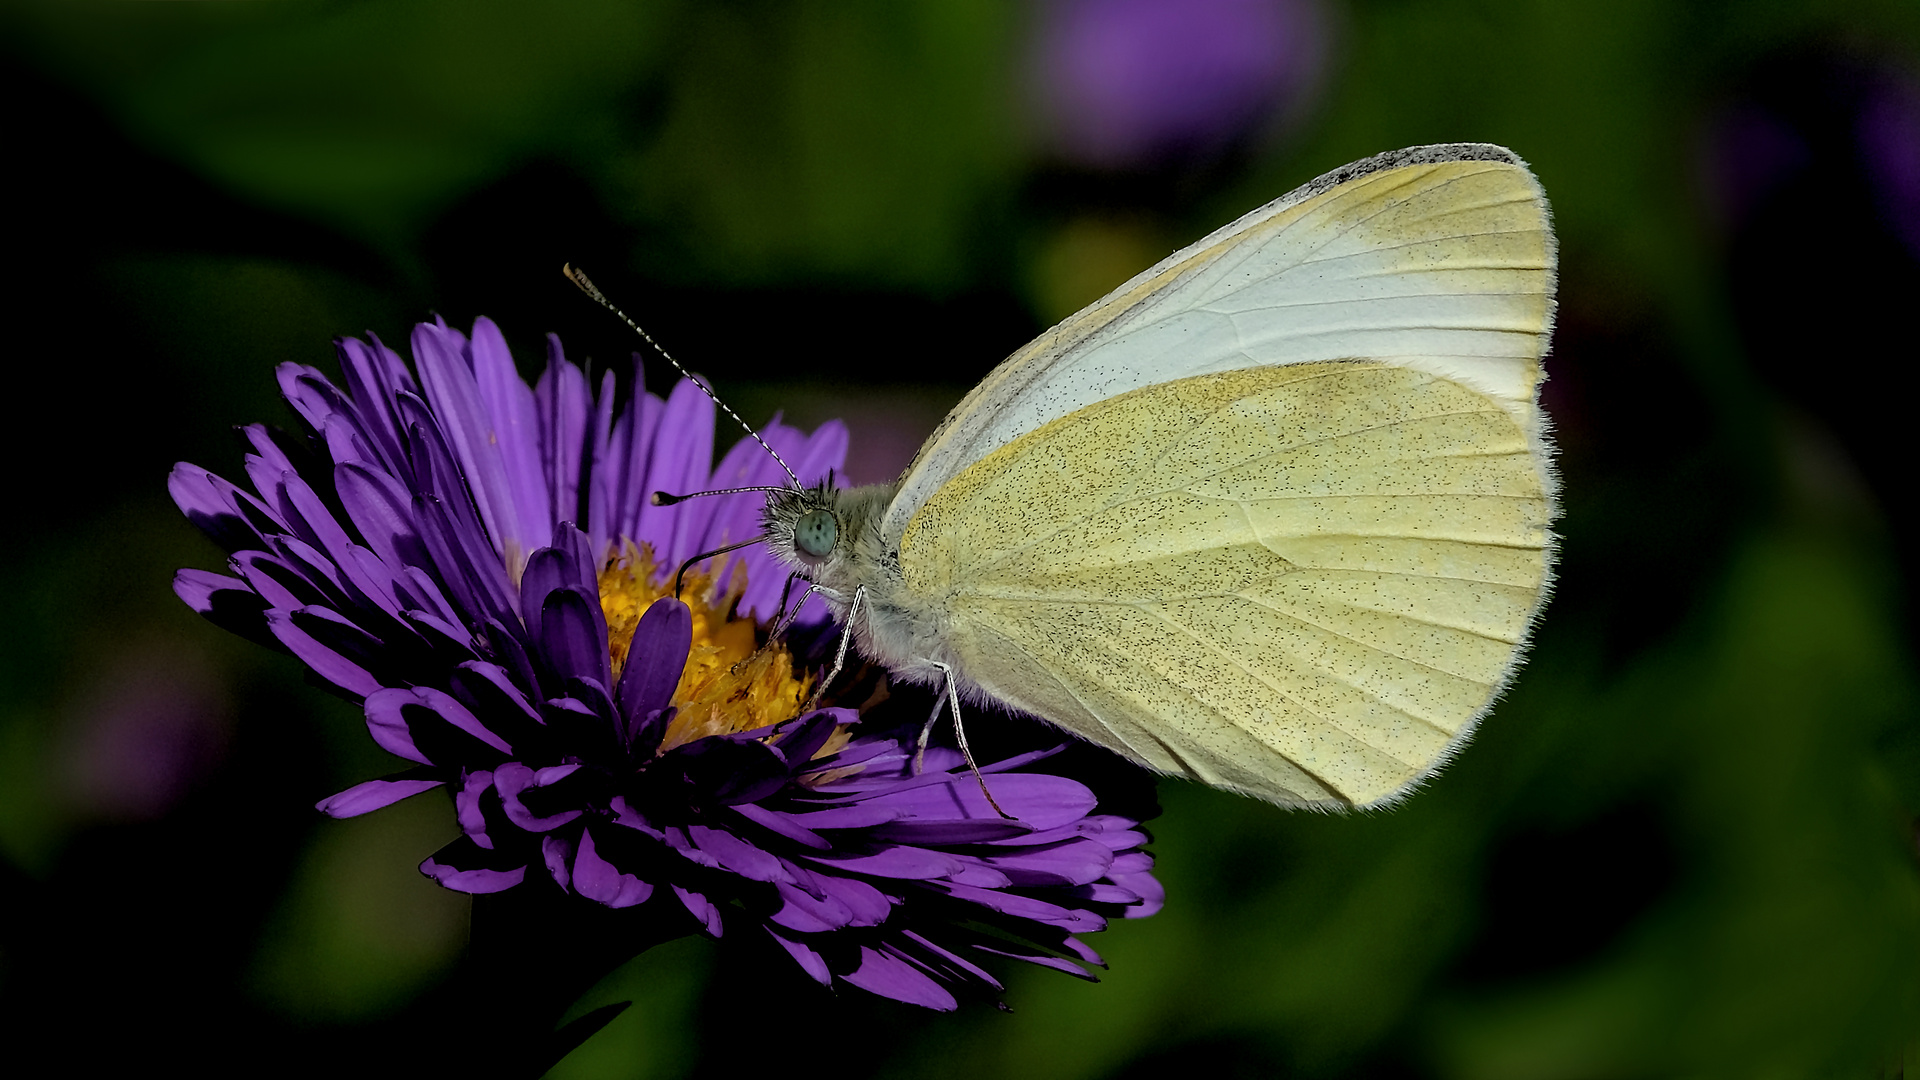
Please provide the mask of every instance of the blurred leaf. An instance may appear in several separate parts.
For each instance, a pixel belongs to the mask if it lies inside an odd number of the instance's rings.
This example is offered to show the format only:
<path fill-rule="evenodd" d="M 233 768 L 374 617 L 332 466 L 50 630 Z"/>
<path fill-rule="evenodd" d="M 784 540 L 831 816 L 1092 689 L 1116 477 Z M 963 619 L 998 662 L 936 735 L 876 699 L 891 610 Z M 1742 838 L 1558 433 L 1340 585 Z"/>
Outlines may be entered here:
<path fill-rule="evenodd" d="M 668 65 L 669 99 L 660 138 L 623 164 L 633 215 L 657 227 L 669 225 L 688 246 L 672 251 L 686 266 L 660 260 L 649 272 L 748 283 L 820 277 L 940 291 L 959 287 L 979 261 L 977 235 L 1018 168 L 1009 110 L 1008 55 L 1015 11 L 1008 3 L 906 4 L 861 0 L 854 2 L 705 4 L 689 9 Z"/>
<path fill-rule="evenodd" d="M 86 3 L 36 6 L 21 20 L 47 59 L 89 84 L 143 141 L 225 183 L 240 197 L 313 216 L 390 249 L 408 240 L 451 201 L 532 155 L 552 152 L 598 130 L 595 113 L 614 106 L 652 71 L 662 46 L 660 27 L 672 3 L 528 3 L 511 0 L 404 0 L 375 3 L 304 2 L 272 4 L 140 5 Z"/>
<path fill-rule="evenodd" d="M 466 939 L 468 897 L 441 888 L 416 870 L 418 863 L 448 840 L 454 828 L 444 794 L 429 792 L 367 816 L 323 824 L 320 843 L 308 851 L 290 891 L 256 952 L 253 977 L 257 993 L 274 1007 L 306 1023 L 363 1021 L 392 1013 L 454 964 Z"/>
<path fill-rule="evenodd" d="M 602 1030 L 560 1061 L 547 1076 L 556 1080 L 660 1080 L 687 1075 L 699 1057 L 694 1040 L 698 1027 L 694 1014 L 707 973 L 711 944 L 698 938 L 684 938 L 652 948 L 611 973 L 569 1010 L 564 1022 L 569 1025 L 604 1010 L 613 1002 L 626 1001 L 635 1006 L 610 1019 Z M 744 1008 L 762 1007 L 749 999 Z"/>

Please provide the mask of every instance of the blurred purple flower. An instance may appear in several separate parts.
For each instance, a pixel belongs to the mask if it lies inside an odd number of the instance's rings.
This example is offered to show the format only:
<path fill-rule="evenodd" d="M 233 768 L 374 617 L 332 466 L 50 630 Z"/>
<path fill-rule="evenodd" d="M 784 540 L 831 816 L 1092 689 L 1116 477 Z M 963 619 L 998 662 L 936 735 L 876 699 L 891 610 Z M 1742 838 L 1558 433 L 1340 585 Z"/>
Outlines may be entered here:
<path fill-rule="evenodd" d="M 1032 54 L 1033 76 L 1041 116 L 1058 149 L 1072 161 L 1105 169 L 1149 164 L 1168 158 L 1208 156 L 1262 125 L 1274 114 L 1296 108 L 1312 91 L 1324 67 L 1328 43 L 1325 17 L 1318 0 L 1050 0 L 1042 9 Z"/>
<path fill-rule="evenodd" d="M 1920 257 L 1920 82 L 1907 75 L 1885 78 L 1870 93 L 1859 116 L 1857 134 L 1868 173 L 1893 231 L 1916 257 Z"/>
<path fill-rule="evenodd" d="M 380 342 L 340 341 L 345 393 L 312 368 L 283 365 L 280 385 L 309 428 L 319 461 L 307 470 L 261 426 L 248 427 L 250 494 L 193 465 L 177 466 L 169 486 L 182 511 L 231 553 L 233 576 L 183 569 L 175 591 L 210 620 L 290 653 L 363 710 L 374 741 L 416 767 L 336 794 L 318 805 L 335 818 L 362 814 L 436 787 L 449 791 L 462 834 L 421 866 L 447 888 L 496 893 L 544 876 L 560 889 L 617 910 L 651 904 L 714 936 L 741 924 L 762 928 L 812 977 L 935 1008 L 955 1007 L 954 989 L 988 993 L 1001 985 L 977 963 L 1000 954 L 1074 972 L 1100 960 L 1075 935 L 1102 929 L 1108 917 L 1150 915 L 1162 898 L 1135 821 L 1096 813 L 1096 796 L 1077 780 L 1036 770 L 1043 752 L 987 765 L 996 797 L 1018 820 L 994 813 L 956 753 L 935 747 L 920 770 L 895 738 L 862 730 L 852 709 L 798 710 L 807 689 L 781 645 L 760 649 L 749 611 L 772 617 L 783 578 L 762 549 L 688 584 L 689 603 L 668 594 L 680 560 L 757 532 L 758 500 L 720 497 L 655 508 L 649 493 L 782 482 L 786 474 L 747 439 L 710 472 L 715 409 L 685 380 L 664 401 L 639 391 L 618 411 L 610 375 L 596 395 L 553 340 L 545 373 L 533 388 L 520 379 L 497 328 L 480 319 L 470 340 L 440 323 L 419 325 L 412 340 L 419 379 Z M 846 433 L 836 422 L 808 436 L 776 424 L 763 434 L 808 483 L 843 461 Z"/>
<path fill-rule="evenodd" d="M 217 767 L 225 755 L 230 733 L 230 704 L 216 675 L 200 655 L 161 643 L 145 643 L 123 650 L 99 676 L 75 711 L 62 755 L 68 797 L 88 815 L 115 821 L 150 820 L 162 816 Z"/>
<path fill-rule="evenodd" d="M 1751 105 L 1730 110 L 1713 122 L 1700 146 L 1700 161 L 1710 212 L 1723 228 L 1736 227 L 1775 191 L 1811 163 L 1812 154 L 1806 143 L 1794 130 L 1769 112 Z"/>

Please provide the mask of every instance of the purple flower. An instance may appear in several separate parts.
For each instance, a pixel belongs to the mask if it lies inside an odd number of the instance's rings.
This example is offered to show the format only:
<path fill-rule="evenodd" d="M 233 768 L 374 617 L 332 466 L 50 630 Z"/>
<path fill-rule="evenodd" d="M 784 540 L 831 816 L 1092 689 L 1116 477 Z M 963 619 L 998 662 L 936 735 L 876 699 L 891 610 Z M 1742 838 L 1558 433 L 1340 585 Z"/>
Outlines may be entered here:
<path fill-rule="evenodd" d="M 1904 73 L 1889 73 L 1873 87 L 1857 121 L 1858 135 L 1869 175 L 1890 225 L 1912 254 L 1920 258 L 1920 81 Z"/>
<path fill-rule="evenodd" d="M 190 464 L 176 467 L 169 486 L 181 509 L 230 553 L 231 574 L 181 570 L 175 592 L 213 622 L 295 655 L 323 682 L 362 706 L 373 740 L 414 767 L 323 799 L 321 811 L 348 818 L 437 787 L 448 791 L 462 836 L 425 860 L 421 870 L 450 889 L 483 894 L 541 882 L 610 908 L 664 910 L 712 936 L 747 925 L 767 934 L 809 975 L 934 1008 L 954 1008 L 954 990 L 997 991 L 981 960 L 1006 955 L 1078 973 L 1100 959 L 1076 936 L 1157 909 L 1162 898 L 1136 821 L 1101 813 L 1084 783 L 1037 768 L 1047 753 L 1011 757 L 981 769 L 1009 820 L 990 808 L 958 753 L 935 746 L 919 766 L 892 733 L 865 730 L 851 708 L 802 709 L 811 685 L 779 643 L 762 646 L 755 621 L 774 617 L 786 579 L 763 550 L 691 573 L 677 598 L 672 573 L 685 558 L 756 535 L 760 500 L 736 495 L 653 507 L 651 492 L 783 483 L 786 473 L 751 440 L 741 440 L 712 471 L 714 405 L 685 380 L 664 401 L 638 390 L 619 408 L 610 372 L 596 392 L 552 340 L 546 370 L 531 388 L 519 376 L 498 329 L 482 318 L 470 339 L 438 322 L 415 328 L 416 375 L 380 342 L 340 341 L 344 391 L 311 367 L 283 365 L 280 386 L 309 429 L 308 445 L 290 446 L 258 425 L 248 428 L 250 493 Z M 828 475 L 845 457 L 845 429 L 830 423 L 809 436 L 775 422 L 762 435 L 808 484 Z"/>
<path fill-rule="evenodd" d="M 1272 113 L 1296 109 L 1310 94 L 1324 66 L 1327 47 L 1326 21 L 1317 0 L 1053 0 L 1043 7 L 1032 58 L 1037 105 L 1060 152 L 1082 164 L 1108 168 L 1150 164 L 1167 157 L 1210 155 L 1265 122 Z"/>

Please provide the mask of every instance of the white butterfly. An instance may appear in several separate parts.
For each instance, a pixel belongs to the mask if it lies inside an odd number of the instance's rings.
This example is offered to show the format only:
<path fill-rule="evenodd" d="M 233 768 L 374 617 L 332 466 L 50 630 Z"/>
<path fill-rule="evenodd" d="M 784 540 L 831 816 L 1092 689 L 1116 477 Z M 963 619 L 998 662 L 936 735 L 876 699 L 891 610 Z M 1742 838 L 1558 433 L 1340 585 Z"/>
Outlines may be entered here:
<path fill-rule="evenodd" d="M 1536 402 L 1554 309 L 1555 243 L 1538 181 L 1507 149 L 1454 143 L 1383 154 L 1334 170 L 1168 257 L 1008 358 L 947 417 L 898 483 L 844 490 L 792 488 L 769 497 L 766 522 L 771 549 L 827 597 L 861 652 L 905 680 L 936 686 L 949 701 L 995 702 L 1046 720 L 1147 767 L 1282 803 L 1330 808 L 1380 804 L 1405 794 L 1455 752 L 1510 678 L 1548 589 L 1555 487 L 1545 420 Z"/>

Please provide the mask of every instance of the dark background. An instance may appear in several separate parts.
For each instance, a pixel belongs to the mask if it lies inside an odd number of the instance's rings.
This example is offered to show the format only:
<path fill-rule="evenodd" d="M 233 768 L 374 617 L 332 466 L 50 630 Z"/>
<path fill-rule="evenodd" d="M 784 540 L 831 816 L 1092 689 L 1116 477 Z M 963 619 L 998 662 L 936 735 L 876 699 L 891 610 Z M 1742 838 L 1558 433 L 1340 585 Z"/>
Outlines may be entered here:
<path fill-rule="evenodd" d="M 573 260 L 752 418 L 850 419 L 856 480 L 889 476 L 961 392 L 1032 334 L 1174 248 L 1332 166 L 1387 148 L 1456 139 L 1504 143 L 1531 161 L 1552 199 L 1562 246 L 1561 310 L 1547 390 L 1567 491 L 1558 590 L 1525 673 L 1461 760 L 1398 810 L 1338 817 L 1298 814 L 1167 781 L 1154 827 L 1169 906 L 1093 941 L 1113 965 L 1100 985 L 1010 970 L 1012 1011 L 938 1015 L 815 987 L 746 953 L 681 940 L 628 964 L 582 1006 L 633 997 L 636 1006 L 555 1070 L 558 1077 L 799 1075 L 1464 1077 L 1895 1076 L 1920 1061 L 1920 739 L 1912 643 L 1920 596 L 1910 372 L 1920 358 L 1920 7 L 1907 0 L 1676 3 L 1669 0 L 1219 0 L 552 3 L 374 1 L 0 6 L 0 98 L 7 106 L 5 521 L 0 604 L 0 1027 L 12 1052 L 56 1048 L 72 1067 L 177 1063 L 208 1073 L 380 1072 L 436 1037 L 421 1017 L 463 949 L 467 903 L 412 869 L 454 826 L 430 798 L 343 823 L 313 813 L 315 799 L 388 769 L 350 707 L 306 687 L 292 662 L 224 636 L 172 600 L 171 571 L 219 560 L 165 500 L 165 472 L 180 458 L 239 475 L 234 423 L 291 421 L 271 377 L 285 359 L 332 367 L 331 337 L 372 330 L 397 343 L 428 314 L 495 317 L 530 368 L 547 330 L 604 364 L 633 345 L 557 274 Z"/>

